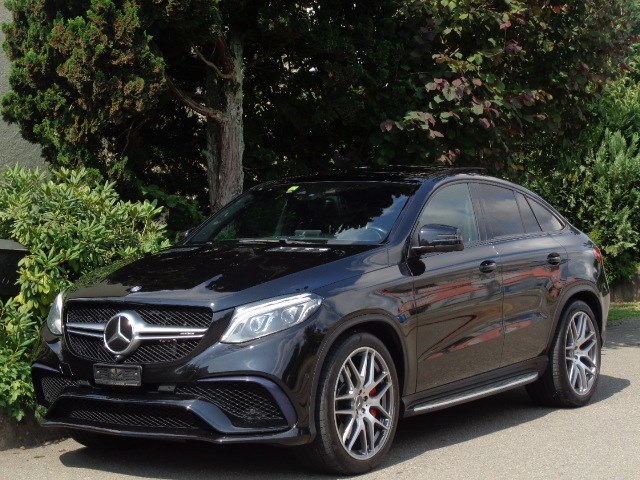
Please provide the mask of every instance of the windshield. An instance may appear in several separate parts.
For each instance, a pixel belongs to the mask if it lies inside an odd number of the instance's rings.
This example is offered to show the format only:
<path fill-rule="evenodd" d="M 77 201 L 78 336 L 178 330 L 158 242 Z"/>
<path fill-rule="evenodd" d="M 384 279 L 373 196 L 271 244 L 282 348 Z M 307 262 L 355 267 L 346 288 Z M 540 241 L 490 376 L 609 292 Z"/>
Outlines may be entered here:
<path fill-rule="evenodd" d="M 353 243 L 376 244 L 385 240 L 410 196 L 415 192 L 417 185 L 380 182 L 309 182 L 307 183 L 267 185 L 253 189 L 212 217 L 188 243 L 195 244 L 227 240 L 244 241 L 280 241 L 326 243 Z"/>

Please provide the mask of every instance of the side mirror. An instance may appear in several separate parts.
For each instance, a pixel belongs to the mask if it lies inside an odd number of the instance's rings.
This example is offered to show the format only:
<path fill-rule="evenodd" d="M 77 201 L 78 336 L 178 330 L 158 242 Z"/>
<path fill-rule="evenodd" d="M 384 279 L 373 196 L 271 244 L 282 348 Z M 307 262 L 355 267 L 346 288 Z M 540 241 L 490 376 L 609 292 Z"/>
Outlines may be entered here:
<path fill-rule="evenodd" d="M 419 245 L 412 248 L 413 252 L 419 254 L 434 252 L 443 252 L 462 251 L 464 248 L 464 242 L 458 228 L 449 225 L 431 224 L 420 227 L 419 236 Z"/>

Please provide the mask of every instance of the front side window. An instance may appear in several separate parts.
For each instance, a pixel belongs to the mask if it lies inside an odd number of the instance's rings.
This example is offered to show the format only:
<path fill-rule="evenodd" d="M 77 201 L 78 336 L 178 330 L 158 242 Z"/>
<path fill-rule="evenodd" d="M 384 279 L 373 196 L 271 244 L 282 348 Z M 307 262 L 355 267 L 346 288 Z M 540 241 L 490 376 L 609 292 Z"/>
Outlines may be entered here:
<path fill-rule="evenodd" d="M 418 185 L 387 182 L 306 182 L 297 184 L 266 185 L 250 191 L 212 217 L 189 243 L 194 244 L 228 240 L 241 241 L 261 240 L 298 241 L 318 243 L 353 243 L 376 244 L 385 240 L 411 195 L 415 193 Z"/>
<path fill-rule="evenodd" d="M 428 201 L 426 206 L 421 215 L 419 223 L 419 227 L 429 224 L 437 224 L 453 226 L 459 229 L 465 243 L 470 243 L 478 241 L 479 237 L 477 224 L 468 185 L 464 183 L 445 187 L 435 193 Z"/>

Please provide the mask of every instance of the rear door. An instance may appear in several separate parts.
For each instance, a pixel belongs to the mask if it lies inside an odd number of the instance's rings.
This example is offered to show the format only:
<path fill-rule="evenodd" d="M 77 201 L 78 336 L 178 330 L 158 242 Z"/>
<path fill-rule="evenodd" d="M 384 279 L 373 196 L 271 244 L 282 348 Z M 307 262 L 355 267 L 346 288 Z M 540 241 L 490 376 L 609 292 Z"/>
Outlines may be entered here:
<path fill-rule="evenodd" d="M 561 263 L 566 262 L 567 256 L 565 249 L 551 235 L 544 231 L 531 208 L 529 199 L 523 194 L 508 187 L 480 182 L 477 186 L 487 224 L 489 238 L 499 255 L 498 264 L 504 291 L 503 315 L 504 329 L 504 348 L 502 358 L 502 366 L 514 364 L 543 354 L 548 339 L 556 304 L 564 283 L 561 273 Z"/>

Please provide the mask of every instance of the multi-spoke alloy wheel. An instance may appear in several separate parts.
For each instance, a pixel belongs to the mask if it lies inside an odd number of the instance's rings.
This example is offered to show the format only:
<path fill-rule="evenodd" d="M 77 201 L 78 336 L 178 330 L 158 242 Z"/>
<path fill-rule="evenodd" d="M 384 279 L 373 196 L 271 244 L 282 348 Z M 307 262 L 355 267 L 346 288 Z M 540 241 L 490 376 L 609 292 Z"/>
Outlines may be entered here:
<path fill-rule="evenodd" d="M 573 407 L 579 407 L 587 404 L 594 393 L 598 382 L 600 367 L 600 355 L 601 343 L 600 332 L 593 312 L 587 304 L 581 301 L 574 301 L 563 310 L 549 353 L 549 361 L 547 369 L 537 381 L 527 386 L 527 390 L 533 399 L 542 404 L 550 406 Z"/>
<path fill-rule="evenodd" d="M 571 317 L 566 334 L 565 347 L 565 353 L 568 377 L 570 385 L 577 394 L 584 395 L 590 392 L 597 377 L 598 371 L 599 354 L 597 332 L 592 319 L 584 311 L 578 311 Z"/>
<path fill-rule="evenodd" d="M 380 339 L 368 333 L 361 332 L 352 334 L 337 341 L 325 359 L 319 382 L 315 406 L 316 435 L 312 443 L 299 448 L 297 454 L 306 466 L 313 466 L 318 469 L 340 475 L 360 474 L 369 471 L 381 462 L 391 446 L 398 421 L 400 389 L 393 359 L 385 345 Z"/>
<path fill-rule="evenodd" d="M 376 454 L 387 442 L 395 413 L 393 400 L 394 388 L 387 364 L 380 354 L 372 348 L 364 347 L 354 351 L 343 363 L 334 388 L 334 409 L 335 425 L 342 445 L 350 456 L 360 460 L 369 458 Z"/>

